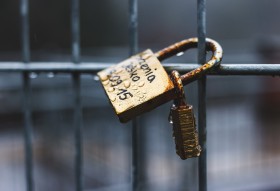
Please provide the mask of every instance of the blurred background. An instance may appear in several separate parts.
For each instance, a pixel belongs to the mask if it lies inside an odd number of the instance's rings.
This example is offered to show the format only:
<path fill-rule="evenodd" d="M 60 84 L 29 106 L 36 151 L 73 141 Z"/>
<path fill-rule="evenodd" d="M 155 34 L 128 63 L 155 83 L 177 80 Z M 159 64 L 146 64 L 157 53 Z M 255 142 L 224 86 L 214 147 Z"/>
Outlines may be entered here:
<path fill-rule="evenodd" d="M 243 76 L 209 76 L 207 88 L 208 168 L 208 190 L 227 191 L 280 191 L 280 117 L 280 89 L 278 77 Z M 32 89 L 32 112 L 34 127 L 33 141 L 35 190 L 46 191 L 75 191 L 74 173 L 74 155 L 73 94 L 71 75 L 37 74 L 30 74 Z M 82 75 L 82 97 L 84 117 L 84 181 L 85 190 L 116 191 L 130 190 L 131 174 L 131 123 L 120 124 L 111 107 L 95 75 Z M 225 51 L 223 63 L 245 63 L 249 64 L 268 63 L 280 63 L 280 36 L 279 13 L 280 1 L 246 0 L 208 0 L 207 5 L 207 36 L 218 41 Z M 187 190 L 194 191 L 198 189 L 197 166 L 197 159 L 181 160 L 176 154 L 170 125 L 167 119 L 170 102 L 140 117 L 139 139 L 140 190 Z M 128 41 L 128 1 L 103 1 L 81 0 L 80 4 L 81 12 L 81 58 L 83 62 L 105 62 L 118 63 L 129 55 Z M 0 180 L 1 190 L 10 191 L 25 191 L 24 151 L 22 103 L 22 74 L 0 74 Z M 156 51 L 182 39 L 196 36 L 196 1 L 176 0 L 140 0 L 139 5 L 139 39 L 140 51 L 150 48 Z M 30 0 L 30 23 L 31 61 L 48 61 L 67 62 L 71 61 L 70 0 Z M 19 1 L 1 0 L 0 5 L 0 61 L 22 61 L 21 53 Z M 182 56 L 169 59 L 165 62 L 194 63 L 197 59 L 196 50 L 191 50 Z M 196 82 L 186 86 L 187 99 L 197 112 L 197 85 Z"/>

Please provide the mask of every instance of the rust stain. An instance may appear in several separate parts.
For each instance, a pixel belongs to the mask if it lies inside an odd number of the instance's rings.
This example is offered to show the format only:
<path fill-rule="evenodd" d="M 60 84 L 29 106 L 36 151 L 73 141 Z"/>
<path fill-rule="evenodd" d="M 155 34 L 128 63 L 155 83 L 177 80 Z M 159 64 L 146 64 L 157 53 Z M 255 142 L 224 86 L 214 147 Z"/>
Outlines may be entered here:
<path fill-rule="evenodd" d="M 174 90 L 174 85 L 164 70 L 159 61 L 161 61 L 177 54 L 178 53 L 183 52 L 191 48 L 197 47 L 198 42 L 198 38 L 190 38 L 176 43 L 154 54 L 149 50 L 131 57 L 123 62 L 102 71 L 98 73 L 103 86 L 108 97 L 111 101 L 111 103 L 121 121 L 127 121 L 136 116 L 144 112 L 152 109 L 163 103 L 175 98 L 176 98 L 176 93 Z M 219 65 L 222 59 L 222 55 L 223 51 L 220 45 L 216 41 L 206 38 L 206 50 L 212 52 L 212 56 L 210 60 L 203 65 L 181 76 L 181 79 L 184 85 L 188 84 L 203 75 L 212 68 Z M 138 85 L 134 84 L 134 81 L 141 78 L 138 76 L 137 79 L 134 75 L 147 76 L 152 74 L 151 72 L 143 69 L 148 65 L 153 65 L 154 70 L 150 70 L 155 73 L 149 78 L 147 78 L 147 83 L 141 84 L 138 81 Z M 130 64 L 132 66 L 128 70 L 134 69 L 135 62 L 139 63 L 144 61 L 149 62 L 144 65 L 136 64 L 137 71 L 132 74 L 135 79 L 130 79 L 131 75 L 124 71 L 122 67 Z M 147 95 L 141 94 L 140 99 L 136 96 L 132 96 L 139 88 L 144 90 Z M 118 77 L 122 80 L 114 79 L 117 84 L 113 84 L 107 80 L 113 77 Z M 157 75 L 162 80 L 154 81 Z M 153 81 L 156 85 L 151 86 Z M 129 86 L 127 80 L 130 80 Z M 117 88 L 116 89 L 117 85 L 121 87 Z"/>
<path fill-rule="evenodd" d="M 212 56 L 210 60 L 200 67 L 181 76 L 184 85 L 185 85 L 195 80 L 208 71 L 212 68 L 220 64 L 222 57 L 223 51 L 220 45 L 215 41 L 211 39 L 207 38 L 206 41 L 206 47 L 207 51 L 211 51 L 212 52 Z M 161 61 L 165 59 L 175 55 L 180 52 L 183 52 L 191 48 L 193 48 L 197 47 L 198 42 L 198 38 L 189 38 L 191 39 L 186 39 L 182 41 L 176 43 L 160 51 L 159 51 L 155 54 L 158 58 Z"/>

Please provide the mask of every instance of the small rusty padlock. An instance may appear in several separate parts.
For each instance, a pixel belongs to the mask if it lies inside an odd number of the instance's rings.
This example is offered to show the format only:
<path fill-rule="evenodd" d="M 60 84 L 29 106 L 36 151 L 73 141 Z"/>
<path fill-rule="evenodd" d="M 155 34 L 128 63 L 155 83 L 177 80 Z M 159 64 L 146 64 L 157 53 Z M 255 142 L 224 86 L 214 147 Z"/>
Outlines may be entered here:
<path fill-rule="evenodd" d="M 126 60 L 118 64 L 98 72 L 98 75 L 105 91 L 115 111 L 121 122 L 126 122 L 142 113 L 149 111 L 162 104 L 171 100 L 176 96 L 174 92 L 174 86 L 160 62 L 165 59 L 191 48 L 197 47 L 198 39 L 196 38 L 190 38 L 174 44 L 154 54 L 150 49 L 133 56 Z M 221 62 L 222 56 L 222 48 L 216 41 L 206 38 L 206 47 L 207 51 L 212 51 L 212 56 L 210 60 L 200 67 L 181 76 L 183 84 L 185 85 L 195 80 L 207 71 Z"/>
<path fill-rule="evenodd" d="M 198 133 L 196 127 L 195 119 L 192 106 L 186 103 L 185 95 L 182 81 L 178 72 L 173 70 L 170 77 L 174 85 L 174 88 L 177 96 L 174 100 L 174 104 L 171 106 L 169 120 L 173 127 L 173 135 L 175 142 L 176 148 L 176 152 L 180 157 L 180 158 L 184 160 L 188 158 L 197 157 L 200 155 L 201 149 L 198 138 Z"/>

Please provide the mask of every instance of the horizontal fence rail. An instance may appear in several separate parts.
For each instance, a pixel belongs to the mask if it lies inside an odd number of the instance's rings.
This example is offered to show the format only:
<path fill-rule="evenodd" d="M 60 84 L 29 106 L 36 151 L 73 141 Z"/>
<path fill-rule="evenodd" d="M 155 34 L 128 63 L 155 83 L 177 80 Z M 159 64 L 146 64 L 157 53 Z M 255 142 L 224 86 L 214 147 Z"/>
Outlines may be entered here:
<path fill-rule="evenodd" d="M 94 74 L 103 69 L 107 67 L 117 63 L 106 63 L 92 62 L 82 63 L 78 65 L 74 63 L 68 62 L 32 62 L 27 65 L 21 62 L 0 62 L 0 72 L 8 73 L 25 72 L 36 72 L 41 73 L 39 72 L 69 73 L 83 73 Z M 214 69 L 207 74 L 211 75 L 257 75 L 280 76 L 280 64 L 221 64 L 220 67 Z M 199 64 L 166 63 L 162 66 L 169 72 L 173 70 L 177 70 L 181 73 L 185 73 L 190 71 L 200 66 Z"/>

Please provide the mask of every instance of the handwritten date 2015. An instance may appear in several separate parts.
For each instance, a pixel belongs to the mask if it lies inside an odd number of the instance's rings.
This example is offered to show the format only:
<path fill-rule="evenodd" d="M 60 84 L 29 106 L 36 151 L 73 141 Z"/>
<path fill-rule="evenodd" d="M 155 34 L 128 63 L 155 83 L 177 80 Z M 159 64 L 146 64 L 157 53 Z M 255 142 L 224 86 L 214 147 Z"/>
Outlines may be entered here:
<path fill-rule="evenodd" d="M 127 89 L 119 89 L 119 93 L 116 95 L 118 95 L 120 100 L 124 100 L 130 98 L 128 97 L 133 97 L 133 96 L 130 92 L 129 93 Z"/>

